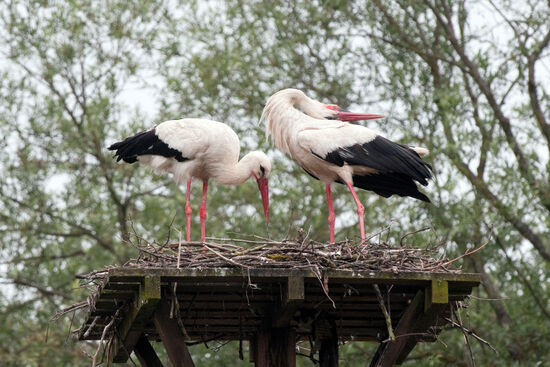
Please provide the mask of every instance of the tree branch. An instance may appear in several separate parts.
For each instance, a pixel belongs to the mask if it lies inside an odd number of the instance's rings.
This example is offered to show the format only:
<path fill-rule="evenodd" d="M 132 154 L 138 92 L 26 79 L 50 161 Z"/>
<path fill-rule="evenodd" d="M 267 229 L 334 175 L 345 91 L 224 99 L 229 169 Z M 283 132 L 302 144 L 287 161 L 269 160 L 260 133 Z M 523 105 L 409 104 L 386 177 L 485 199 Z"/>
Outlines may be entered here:
<path fill-rule="evenodd" d="M 540 182 L 536 179 L 531 170 L 529 163 L 512 130 L 510 119 L 505 115 L 497 101 L 488 83 L 481 75 L 480 71 L 470 58 L 466 54 L 463 44 L 458 41 L 452 24 L 450 10 L 444 1 L 442 1 L 448 22 L 444 18 L 440 10 L 428 0 L 423 2 L 428 6 L 443 28 L 447 37 L 474 80 L 487 100 L 505 135 L 506 139 L 516 158 L 520 172 L 529 185 L 537 194 L 540 199 L 543 206 L 550 211 L 550 193 L 542 188 Z"/>

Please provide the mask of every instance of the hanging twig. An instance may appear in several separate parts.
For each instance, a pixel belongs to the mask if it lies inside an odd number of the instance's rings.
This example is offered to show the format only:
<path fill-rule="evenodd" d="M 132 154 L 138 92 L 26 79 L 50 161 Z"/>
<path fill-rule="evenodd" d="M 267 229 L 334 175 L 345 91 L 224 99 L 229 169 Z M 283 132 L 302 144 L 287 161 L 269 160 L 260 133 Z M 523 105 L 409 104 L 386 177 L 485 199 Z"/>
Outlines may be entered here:
<path fill-rule="evenodd" d="M 379 288 L 377 284 L 373 284 L 373 288 L 374 288 L 377 299 L 381 308 L 383 314 L 385 318 L 387 328 L 390 341 L 394 341 L 395 337 L 392 326 L 390 314 L 389 314 L 385 305 Z"/>

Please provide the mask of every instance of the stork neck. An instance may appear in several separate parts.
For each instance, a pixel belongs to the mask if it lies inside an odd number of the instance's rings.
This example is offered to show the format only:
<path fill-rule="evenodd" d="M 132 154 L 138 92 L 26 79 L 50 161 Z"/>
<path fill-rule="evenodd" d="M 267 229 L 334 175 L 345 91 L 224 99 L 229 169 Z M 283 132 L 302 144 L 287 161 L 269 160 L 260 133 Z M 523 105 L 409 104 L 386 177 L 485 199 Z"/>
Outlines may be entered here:
<path fill-rule="evenodd" d="M 247 153 L 239 162 L 238 161 L 235 165 L 223 168 L 218 176 L 216 181 L 222 184 L 227 185 L 239 185 L 243 183 L 251 177 L 251 173 L 253 170 L 252 163 Z"/>

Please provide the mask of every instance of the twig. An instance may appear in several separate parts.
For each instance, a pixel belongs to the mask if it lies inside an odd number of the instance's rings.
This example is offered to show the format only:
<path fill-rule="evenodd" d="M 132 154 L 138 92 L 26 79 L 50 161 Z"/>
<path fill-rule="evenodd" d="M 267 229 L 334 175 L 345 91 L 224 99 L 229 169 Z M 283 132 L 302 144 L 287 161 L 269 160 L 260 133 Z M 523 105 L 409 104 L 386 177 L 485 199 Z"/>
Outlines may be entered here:
<path fill-rule="evenodd" d="M 210 251 L 211 252 L 223 259 L 235 265 L 241 267 L 248 268 L 250 267 L 246 265 L 240 264 L 231 259 L 224 256 L 220 253 L 214 250 L 204 243 L 204 247 Z"/>
<path fill-rule="evenodd" d="M 104 341 L 107 333 L 114 323 L 121 309 L 119 308 L 111 319 L 109 323 L 105 326 L 102 333 L 101 338 L 98 344 L 96 351 L 93 356 L 92 361 L 92 367 L 96 367 L 96 363 L 97 357 L 100 351 Z"/>
<path fill-rule="evenodd" d="M 460 328 L 462 331 L 470 335 L 475 339 L 481 343 L 487 346 L 494 352 L 498 354 L 497 350 L 488 342 L 480 337 L 471 330 L 466 328 L 453 320 L 449 318 L 446 317 L 443 319 L 450 323 L 452 327 Z"/>
<path fill-rule="evenodd" d="M 493 227 L 491 223 L 489 237 L 486 242 L 479 247 L 471 251 L 468 250 L 467 249 L 465 253 L 457 257 L 442 264 L 443 267 L 448 265 L 466 256 L 470 255 L 479 251 L 485 247 L 490 241 L 492 237 Z"/>
<path fill-rule="evenodd" d="M 83 335 L 83 339 L 86 339 L 89 335 L 91 331 L 95 326 L 100 317 L 101 316 L 96 316 L 93 320 L 91 324 L 89 326 L 86 331 Z"/>
<path fill-rule="evenodd" d="M 395 337 L 392 326 L 391 322 L 391 318 L 386 308 L 379 288 L 377 284 L 373 284 L 373 287 L 375 291 L 376 295 L 378 301 L 385 318 L 386 324 L 388 331 L 389 338 L 391 341 L 395 341 Z"/>
<path fill-rule="evenodd" d="M 403 240 L 407 237 L 411 235 L 426 231 L 432 228 L 429 226 L 427 226 L 420 229 L 413 231 L 407 233 L 401 237 L 400 241 L 400 245 L 402 248 L 403 244 Z"/>
<path fill-rule="evenodd" d="M 459 321 L 461 331 L 462 331 L 466 346 L 467 346 L 469 354 L 472 367 L 476 366 L 474 357 L 470 342 L 469 343 L 468 335 L 465 331 L 463 325 L 461 317 L 459 312 L 455 312 L 456 317 Z"/>

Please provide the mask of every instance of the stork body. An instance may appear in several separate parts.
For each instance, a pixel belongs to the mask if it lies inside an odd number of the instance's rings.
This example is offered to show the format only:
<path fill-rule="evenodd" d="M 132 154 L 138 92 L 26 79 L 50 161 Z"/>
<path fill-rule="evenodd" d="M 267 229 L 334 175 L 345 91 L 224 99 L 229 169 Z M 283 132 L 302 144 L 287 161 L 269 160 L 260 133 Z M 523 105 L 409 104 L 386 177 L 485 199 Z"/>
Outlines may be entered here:
<path fill-rule="evenodd" d="M 228 126 L 220 122 L 203 119 L 189 119 L 171 120 L 163 122 L 149 130 L 141 132 L 122 141 L 111 145 L 108 149 L 115 150 L 115 157 L 128 163 L 139 162 L 153 168 L 156 173 L 171 173 L 177 185 L 187 182 L 186 203 L 185 211 L 187 219 L 187 241 L 190 241 L 190 227 L 192 210 L 190 204 L 190 190 L 192 178 L 203 181 L 203 192 L 200 211 L 201 227 L 201 240 L 205 242 L 206 201 L 209 178 L 218 183 L 228 185 L 240 185 L 253 176 L 257 180 L 263 202 L 265 218 L 269 221 L 268 198 L 268 183 L 267 179 L 271 171 L 271 164 L 269 158 L 262 152 L 256 151 L 248 153 L 239 162 L 240 145 L 238 135 Z"/>
<path fill-rule="evenodd" d="M 330 185 L 333 182 L 343 183 L 348 187 L 356 203 L 359 218 L 361 238 L 365 237 L 363 218 L 364 208 L 356 194 L 354 187 L 372 191 L 384 197 L 393 195 L 406 196 L 429 202 L 428 197 L 419 191 L 414 181 L 426 186 L 431 175 L 431 167 L 420 158 L 429 152 L 423 148 L 410 147 L 395 143 L 383 137 L 374 130 L 347 122 L 352 121 L 379 118 L 384 116 L 371 114 L 358 114 L 345 111 L 334 105 L 325 105 L 308 97 L 301 91 L 294 89 L 286 89 L 276 93 L 268 99 L 261 118 L 266 124 L 266 136 L 270 135 L 276 147 L 288 154 L 312 176 L 325 184 L 329 212 L 330 240 L 334 242 L 334 224 L 335 216 L 332 204 Z"/>

